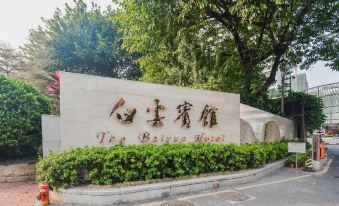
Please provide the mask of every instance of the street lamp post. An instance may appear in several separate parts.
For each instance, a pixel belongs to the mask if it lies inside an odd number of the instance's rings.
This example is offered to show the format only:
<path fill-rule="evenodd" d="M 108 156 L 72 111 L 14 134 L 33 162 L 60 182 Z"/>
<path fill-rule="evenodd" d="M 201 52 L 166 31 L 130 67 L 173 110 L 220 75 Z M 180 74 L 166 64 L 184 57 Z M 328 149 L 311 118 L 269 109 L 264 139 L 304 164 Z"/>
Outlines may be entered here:
<path fill-rule="evenodd" d="M 288 96 L 288 95 L 291 91 L 291 84 L 292 78 L 294 78 L 295 77 L 291 75 L 292 71 L 286 70 L 288 71 L 282 70 L 281 73 L 282 73 L 281 78 L 281 94 L 282 92 L 281 99 L 281 113 L 283 117 L 284 115 L 284 107 L 285 95 Z M 284 93 L 288 92 L 287 93 L 287 94 Z"/>

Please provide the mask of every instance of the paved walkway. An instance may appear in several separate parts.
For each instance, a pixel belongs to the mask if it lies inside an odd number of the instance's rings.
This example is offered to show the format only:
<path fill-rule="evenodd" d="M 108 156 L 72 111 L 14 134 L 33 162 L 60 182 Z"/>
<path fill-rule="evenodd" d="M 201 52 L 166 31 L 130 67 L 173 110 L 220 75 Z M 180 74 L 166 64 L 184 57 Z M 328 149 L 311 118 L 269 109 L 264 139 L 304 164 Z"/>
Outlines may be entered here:
<path fill-rule="evenodd" d="M 37 186 L 35 182 L 18 182 L 16 183 L 0 183 L 0 206 L 32 206 L 35 200 L 35 198 L 37 191 Z"/>
<path fill-rule="evenodd" d="M 295 169 L 285 168 L 270 176 L 252 183 L 223 189 L 216 191 L 178 197 L 172 201 L 177 200 L 187 202 L 182 205 L 209 206 L 225 206 L 229 205 L 246 206 L 284 206 L 288 205 L 293 206 L 339 206 L 339 145 L 334 146 L 329 146 L 328 154 L 333 157 L 332 163 L 327 173 L 315 175 L 314 173 L 308 173 L 300 171 L 296 173 Z M 247 194 L 247 200 L 235 202 L 223 199 L 225 196 L 237 199 L 242 197 Z M 161 202 L 157 202 L 142 204 L 144 206 L 158 206 L 164 203 L 165 199 Z M 166 206 L 173 204 L 175 202 L 171 202 Z"/>

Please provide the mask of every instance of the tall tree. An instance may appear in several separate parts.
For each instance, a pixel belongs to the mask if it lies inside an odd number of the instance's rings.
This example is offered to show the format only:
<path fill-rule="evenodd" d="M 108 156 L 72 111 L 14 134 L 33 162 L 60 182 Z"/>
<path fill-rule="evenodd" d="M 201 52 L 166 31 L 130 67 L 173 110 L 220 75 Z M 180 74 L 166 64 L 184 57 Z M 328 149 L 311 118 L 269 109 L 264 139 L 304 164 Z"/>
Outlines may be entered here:
<path fill-rule="evenodd" d="M 18 70 L 23 69 L 24 69 L 25 63 L 21 52 L 14 48 L 9 44 L 4 43 L 0 43 L 0 72 L 5 73 L 7 76 L 14 75 Z"/>
<path fill-rule="evenodd" d="M 70 7 L 67 3 L 64 11 L 57 9 L 52 19 L 43 19 L 45 25 L 31 31 L 31 38 L 28 44 L 23 48 L 30 60 L 40 64 L 45 69 L 52 71 L 60 70 L 120 78 L 134 79 L 140 77 L 140 71 L 137 65 L 133 64 L 134 56 L 128 54 L 120 49 L 119 36 L 116 31 L 116 26 L 112 19 L 114 12 L 109 8 L 105 11 L 101 11 L 100 7 L 95 4 L 89 9 L 85 3 L 81 0 L 75 0 L 75 7 Z"/>
<path fill-rule="evenodd" d="M 55 63 L 52 58 L 52 54 L 53 52 L 52 48 L 50 48 L 48 44 L 49 38 L 47 34 L 47 33 L 42 26 L 37 26 L 39 27 L 35 29 L 31 29 L 28 38 L 27 37 L 28 42 L 21 47 L 20 48 L 24 54 L 30 68 L 37 68 L 47 70 Z"/>
<path fill-rule="evenodd" d="M 332 0 L 317 1 L 313 0 L 269 0 L 265 1 L 249 0 L 190 0 L 186 1 L 174 0 L 155 1 L 145 0 L 120 0 L 116 18 L 120 26 L 120 31 L 123 35 L 123 48 L 132 53 L 136 52 L 141 56 L 138 61 L 144 72 L 143 79 L 147 81 L 197 87 L 202 87 L 233 92 L 240 92 L 244 96 L 259 97 L 265 95 L 270 85 L 274 84 L 277 71 L 286 69 L 298 65 L 305 69 L 317 61 L 322 60 L 327 61 L 329 66 L 335 70 L 339 70 L 339 41 L 338 22 L 339 16 L 338 1 Z"/>
<path fill-rule="evenodd" d="M 45 90 L 48 79 L 48 69 L 53 65 L 54 61 L 52 58 L 52 49 L 49 48 L 47 44 L 48 42 L 48 37 L 46 33 L 40 25 L 36 30 L 31 29 L 27 40 L 29 41 L 20 48 L 23 53 L 27 63 L 26 70 L 18 74 L 19 78 L 23 79 L 32 83 L 36 86 L 42 90 Z"/>

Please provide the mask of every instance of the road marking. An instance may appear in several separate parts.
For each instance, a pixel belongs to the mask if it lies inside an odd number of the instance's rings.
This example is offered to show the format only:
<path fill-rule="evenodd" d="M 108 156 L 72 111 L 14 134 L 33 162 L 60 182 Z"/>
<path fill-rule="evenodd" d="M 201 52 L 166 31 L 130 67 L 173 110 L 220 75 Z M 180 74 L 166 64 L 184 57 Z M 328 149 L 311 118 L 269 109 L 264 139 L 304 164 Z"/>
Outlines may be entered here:
<path fill-rule="evenodd" d="M 252 188 L 264 186 L 275 184 L 286 182 L 293 180 L 295 180 L 311 176 L 312 175 L 304 175 L 302 176 L 291 178 L 281 180 L 270 182 L 259 184 L 247 186 L 235 188 L 236 190 L 240 190 Z"/>
<path fill-rule="evenodd" d="M 159 206 L 164 203 L 172 200 L 170 199 L 171 200 L 167 200 L 159 202 L 154 202 L 142 204 L 138 204 L 138 206 Z M 187 200 L 185 199 L 185 201 L 187 201 L 193 203 L 194 205 L 198 205 L 196 203 L 188 199 Z M 176 200 L 184 200 L 184 199 L 185 198 L 176 198 L 178 199 L 173 199 Z"/>
<path fill-rule="evenodd" d="M 178 200 L 188 200 L 193 198 L 197 198 L 207 196 L 212 196 L 222 192 L 233 191 L 235 190 L 224 190 L 222 191 L 215 192 L 209 193 L 204 193 L 196 195 L 186 196 L 187 197 L 178 198 Z"/>

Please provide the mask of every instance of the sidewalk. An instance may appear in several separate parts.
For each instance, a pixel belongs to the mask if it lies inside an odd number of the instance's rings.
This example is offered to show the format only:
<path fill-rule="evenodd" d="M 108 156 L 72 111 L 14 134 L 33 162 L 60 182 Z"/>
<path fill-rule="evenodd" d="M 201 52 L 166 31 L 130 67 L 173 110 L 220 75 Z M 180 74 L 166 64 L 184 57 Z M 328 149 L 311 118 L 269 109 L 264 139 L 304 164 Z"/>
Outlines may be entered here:
<path fill-rule="evenodd" d="M 0 206 L 32 206 L 36 198 L 36 194 L 38 190 L 35 182 L 17 182 L 13 183 L 0 183 Z"/>

